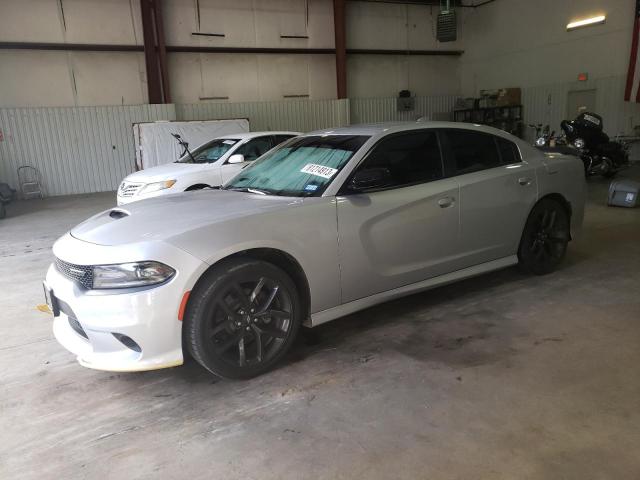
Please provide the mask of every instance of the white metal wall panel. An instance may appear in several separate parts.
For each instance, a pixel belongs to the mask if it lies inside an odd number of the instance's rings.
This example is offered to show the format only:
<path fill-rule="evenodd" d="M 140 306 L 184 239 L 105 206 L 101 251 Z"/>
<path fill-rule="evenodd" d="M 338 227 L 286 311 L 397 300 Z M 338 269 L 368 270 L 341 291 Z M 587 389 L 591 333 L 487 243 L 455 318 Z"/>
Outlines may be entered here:
<path fill-rule="evenodd" d="M 36 108 L 0 108 L 0 129 L 2 136 L 0 143 L 0 180 L 18 188 L 17 168 L 22 165 L 32 165 L 40 171 L 45 195 L 63 195 L 115 190 L 122 178 L 134 170 L 134 146 L 132 130 L 133 123 L 175 119 L 175 107 L 171 105 L 141 105 L 135 106 Z"/>
<path fill-rule="evenodd" d="M 412 121 L 422 117 L 429 119 L 433 119 L 435 115 L 451 116 L 457 97 L 452 95 L 444 95 L 442 96 L 430 96 L 414 97 L 415 103 L 415 108 L 411 111 L 397 111 L 397 97 L 375 98 L 355 98 L 350 100 L 350 115 L 352 124 L 371 123 L 391 121 Z"/>
<path fill-rule="evenodd" d="M 176 104 L 176 113 L 179 120 L 205 120 L 239 118 L 246 118 L 250 121 L 251 131 L 274 130 L 289 130 L 305 132 L 335 126 L 345 125 L 349 123 L 349 108 L 347 100 L 317 100 L 313 101 L 305 100 L 293 100 L 278 102 L 217 103 L 191 104 Z"/>

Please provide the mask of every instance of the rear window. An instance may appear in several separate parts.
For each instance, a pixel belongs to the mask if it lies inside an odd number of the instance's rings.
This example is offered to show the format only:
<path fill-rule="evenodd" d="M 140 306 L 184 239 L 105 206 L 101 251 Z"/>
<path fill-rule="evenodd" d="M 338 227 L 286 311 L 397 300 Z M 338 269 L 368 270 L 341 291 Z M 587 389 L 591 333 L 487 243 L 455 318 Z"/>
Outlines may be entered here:
<path fill-rule="evenodd" d="M 470 130 L 452 130 L 446 131 L 455 161 L 457 175 L 469 173 L 497 167 L 501 165 L 501 159 L 493 135 L 478 132 Z"/>
<path fill-rule="evenodd" d="M 501 161 L 502 165 L 507 165 L 521 162 L 521 158 L 519 150 L 515 144 L 515 143 L 499 137 L 496 137 L 496 142 L 500 153 Z"/>

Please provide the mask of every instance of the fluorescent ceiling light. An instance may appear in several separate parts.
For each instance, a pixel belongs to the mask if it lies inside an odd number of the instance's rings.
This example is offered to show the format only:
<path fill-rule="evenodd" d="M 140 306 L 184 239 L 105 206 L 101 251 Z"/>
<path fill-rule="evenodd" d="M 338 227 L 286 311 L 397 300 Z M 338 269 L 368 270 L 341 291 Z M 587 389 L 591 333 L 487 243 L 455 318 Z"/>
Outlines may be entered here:
<path fill-rule="evenodd" d="M 605 23 L 606 18 L 605 14 L 593 17 L 576 21 L 570 23 L 566 25 L 567 30 L 571 30 L 587 26 Z"/>

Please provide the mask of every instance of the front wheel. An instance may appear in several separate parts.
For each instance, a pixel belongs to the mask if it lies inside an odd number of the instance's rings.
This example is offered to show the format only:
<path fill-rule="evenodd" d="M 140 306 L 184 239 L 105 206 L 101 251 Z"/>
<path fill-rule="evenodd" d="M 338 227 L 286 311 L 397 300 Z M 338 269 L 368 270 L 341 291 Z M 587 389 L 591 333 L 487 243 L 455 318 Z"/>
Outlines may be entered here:
<path fill-rule="evenodd" d="M 552 199 L 543 199 L 533 207 L 526 224 L 522 236 L 518 252 L 519 264 L 526 271 L 539 275 L 548 274 L 555 270 L 565 256 L 570 236 L 570 221 L 568 213 L 565 207 L 557 201 Z"/>
<path fill-rule="evenodd" d="M 286 353 L 292 345 L 300 326 L 302 315 L 300 299 L 294 284 L 288 275 L 275 265 L 262 261 L 242 259 L 232 262 L 225 262 L 208 272 L 191 294 L 185 318 L 184 333 L 185 344 L 192 356 L 206 369 L 221 377 L 235 379 L 251 378 L 270 370 Z"/>

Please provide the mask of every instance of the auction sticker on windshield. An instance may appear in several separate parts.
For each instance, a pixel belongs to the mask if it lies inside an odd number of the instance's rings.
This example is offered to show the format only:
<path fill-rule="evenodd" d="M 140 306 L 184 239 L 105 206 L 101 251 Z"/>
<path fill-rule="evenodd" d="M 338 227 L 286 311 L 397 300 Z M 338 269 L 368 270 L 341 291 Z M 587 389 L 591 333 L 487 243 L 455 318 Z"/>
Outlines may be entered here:
<path fill-rule="evenodd" d="M 329 179 L 338 172 L 338 170 L 330 167 L 314 164 L 307 164 L 299 171 L 301 172 L 317 176 L 324 178 Z"/>

